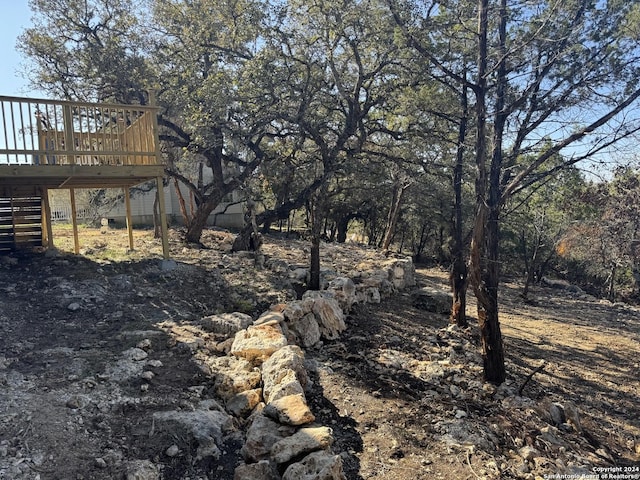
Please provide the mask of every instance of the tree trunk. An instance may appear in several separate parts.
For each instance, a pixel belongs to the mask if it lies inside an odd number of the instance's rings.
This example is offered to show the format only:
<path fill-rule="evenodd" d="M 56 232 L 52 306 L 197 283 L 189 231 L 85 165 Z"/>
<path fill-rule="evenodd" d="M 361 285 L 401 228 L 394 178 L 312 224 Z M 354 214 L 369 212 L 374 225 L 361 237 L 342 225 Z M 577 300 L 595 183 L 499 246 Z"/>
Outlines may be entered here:
<path fill-rule="evenodd" d="M 494 125 L 494 140 L 490 179 L 487 178 L 487 144 L 486 107 L 487 87 L 486 74 L 487 70 L 488 22 L 488 0 L 479 0 L 479 15 L 478 82 L 476 88 L 477 135 L 476 140 L 476 164 L 477 168 L 476 187 L 476 214 L 470 250 L 470 278 L 478 304 L 478 315 L 483 353 L 484 376 L 487 381 L 500 385 L 506 377 L 502 339 L 498 315 L 498 286 L 499 278 L 498 263 L 499 241 L 500 179 L 502 152 L 502 139 L 504 120 L 501 104 L 504 100 L 504 64 L 504 55 L 499 67 L 496 106 L 497 115 Z M 505 41 L 503 35 L 506 24 L 506 8 L 504 0 L 502 0 L 500 15 L 501 42 Z"/>
<path fill-rule="evenodd" d="M 310 277 L 309 290 L 320 290 L 320 243 L 322 228 L 322 219 L 320 201 L 321 193 L 312 200 L 310 211 L 311 229 L 310 273 Z"/>
<path fill-rule="evenodd" d="M 407 187 L 406 182 L 401 176 L 394 184 L 392 200 L 387 219 L 387 225 L 382 245 L 382 250 L 387 252 L 394 236 L 404 193 Z"/>
<path fill-rule="evenodd" d="M 180 188 L 179 180 L 176 178 L 174 178 L 174 184 L 177 197 L 181 213 L 182 214 L 184 223 L 186 228 L 189 230 L 192 219 L 193 214 L 194 216 L 194 209 L 191 210 L 191 214 L 187 211 L 186 204 L 184 197 Z"/>
<path fill-rule="evenodd" d="M 347 238 L 347 234 L 348 226 L 350 219 L 351 218 L 347 215 L 341 216 L 337 219 L 336 226 L 337 232 L 336 239 L 338 243 L 345 243 Z"/>
<path fill-rule="evenodd" d="M 468 270 L 464 259 L 461 260 L 456 258 L 453 263 L 450 278 L 453 300 L 452 308 L 450 318 L 450 322 L 462 328 L 465 328 L 469 325 L 466 317 L 466 292 L 468 284 L 467 277 Z"/>
<path fill-rule="evenodd" d="M 414 245 L 414 257 L 416 262 L 420 262 L 422 259 L 422 255 L 427 243 L 428 238 L 427 229 L 429 225 L 426 223 L 422 225 L 420 234 L 417 245 Z"/>
<path fill-rule="evenodd" d="M 255 209 L 255 204 L 252 199 L 247 199 L 246 204 L 246 211 L 244 216 L 245 226 L 236 237 L 232 245 L 231 252 L 244 251 L 252 251 L 257 253 L 260 252 L 263 240 L 258 228 Z"/>
<path fill-rule="evenodd" d="M 221 199 L 213 196 L 209 196 L 201 203 L 193 214 L 192 214 L 190 223 L 188 226 L 185 236 L 185 241 L 189 243 L 199 243 L 201 238 L 202 233 L 207 223 L 210 214 L 220 203 Z"/>
<path fill-rule="evenodd" d="M 614 263 L 611 267 L 611 269 L 609 277 L 609 282 L 607 296 L 609 301 L 612 302 L 615 300 L 615 280 L 617 269 L 617 265 Z"/>
<path fill-rule="evenodd" d="M 154 234 L 154 238 L 161 238 L 162 234 L 161 229 L 160 215 L 159 206 L 159 195 L 154 195 L 153 212 Z"/>
<path fill-rule="evenodd" d="M 533 281 L 534 273 L 534 266 L 536 253 L 533 253 L 531 261 L 530 262 L 529 257 L 525 232 L 523 229 L 521 232 L 521 239 L 523 259 L 525 266 L 526 275 L 523 290 L 521 296 L 526 300 L 528 296 L 529 287 Z"/>
<path fill-rule="evenodd" d="M 467 277 L 468 271 L 464 254 L 462 204 L 462 187 L 465 146 L 468 116 L 467 88 L 463 87 L 460 98 L 462 113 L 459 126 L 457 145 L 456 162 L 454 167 L 453 184 L 454 194 L 453 237 L 454 241 L 453 250 L 453 261 L 450 276 L 453 300 L 450 318 L 450 322 L 462 328 L 469 326 L 466 316 L 466 293 L 468 285 Z"/>

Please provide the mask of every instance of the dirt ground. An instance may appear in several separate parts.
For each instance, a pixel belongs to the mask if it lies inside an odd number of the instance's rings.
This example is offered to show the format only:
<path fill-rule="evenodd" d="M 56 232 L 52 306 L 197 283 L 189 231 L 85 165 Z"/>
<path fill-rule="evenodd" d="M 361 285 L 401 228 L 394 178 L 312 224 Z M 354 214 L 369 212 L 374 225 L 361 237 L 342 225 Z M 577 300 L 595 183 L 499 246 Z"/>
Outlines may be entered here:
<path fill-rule="evenodd" d="M 348 329 L 341 338 L 306 351 L 313 386 L 307 398 L 318 422 L 334 428 L 334 451 L 342 456 L 347 479 L 417 479 L 536 478 L 565 471 L 588 472 L 596 468 L 621 467 L 632 473 L 640 463 L 640 309 L 541 287 L 532 289 L 533 302 L 523 303 L 516 283 L 505 283 L 501 289 L 501 316 L 509 380 L 499 389 L 483 382 L 477 335 L 473 320 L 469 330 L 449 328 L 445 317 L 416 308 L 411 291 L 400 292 L 378 304 L 357 305 L 347 319 Z M 194 351 L 221 356 L 217 338 L 204 335 L 195 347 L 181 340 L 199 317 L 237 310 L 256 316 L 271 305 L 293 299 L 296 294 L 286 280 L 268 269 L 256 270 L 252 259 L 230 253 L 231 234 L 207 231 L 201 248 L 182 246 L 175 231 L 171 236 L 172 257 L 179 267 L 167 272 L 160 267 L 160 244 L 146 231 L 136 231 L 136 251 L 126 252 L 125 231 L 112 230 L 84 233 L 82 256 L 28 252 L 0 258 L 0 479 L 123 479 L 142 459 L 160 467 L 161 479 L 231 479 L 240 457 L 241 435 L 230 435 L 218 461 L 195 459 L 195 446 L 187 437 L 155 427 L 152 413 L 172 409 L 192 410 L 194 404 L 213 395 L 213 381 L 193 360 Z M 267 257 L 305 265 L 308 253 L 304 243 L 268 238 L 264 246 Z M 417 284 L 446 287 L 446 275 L 442 270 L 417 268 Z M 128 371 L 127 354 L 144 351 L 147 376 Z M 351 257 L 333 260 L 333 267 L 347 270 L 361 247 L 351 246 Z M 68 233 L 58 232 L 58 246 L 71 250 Z M 554 422 L 554 404 L 564 405 L 563 421 Z M 522 452 L 528 446 L 536 453 Z"/>

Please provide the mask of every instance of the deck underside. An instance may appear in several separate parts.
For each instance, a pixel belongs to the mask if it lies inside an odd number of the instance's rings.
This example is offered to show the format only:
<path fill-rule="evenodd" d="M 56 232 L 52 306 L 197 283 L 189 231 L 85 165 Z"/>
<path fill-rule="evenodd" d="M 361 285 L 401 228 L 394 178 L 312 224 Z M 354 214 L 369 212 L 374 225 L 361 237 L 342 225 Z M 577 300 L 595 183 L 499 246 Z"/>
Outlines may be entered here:
<path fill-rule="evenodd" d="M 67 188 L 107 188 L 128 187 L 161 177 L 164 173 L 164 167 L 160 165 L 110 166 L 55 165 L 44 165 L 40 166 L 28 165 L 0 165 L 0 196 L 8 196 L 17 190 L 28 190 L 38 187 L 50 189 Z"/>

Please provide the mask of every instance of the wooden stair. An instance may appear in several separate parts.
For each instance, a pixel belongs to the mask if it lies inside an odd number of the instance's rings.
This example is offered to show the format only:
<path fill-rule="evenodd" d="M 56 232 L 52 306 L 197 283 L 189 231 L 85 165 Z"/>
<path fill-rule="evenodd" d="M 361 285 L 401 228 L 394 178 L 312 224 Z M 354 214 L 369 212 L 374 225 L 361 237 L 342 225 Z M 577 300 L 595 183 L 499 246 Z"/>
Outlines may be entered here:
<path fill-rule="evenodd" d="M 19 249 L 42 246 L 42 232 L 43 228 L 42 217 L 42 198 L 38 189 L 32 188 L 12 189 L 5 189 L 0 196 L 0 254 Z"/>

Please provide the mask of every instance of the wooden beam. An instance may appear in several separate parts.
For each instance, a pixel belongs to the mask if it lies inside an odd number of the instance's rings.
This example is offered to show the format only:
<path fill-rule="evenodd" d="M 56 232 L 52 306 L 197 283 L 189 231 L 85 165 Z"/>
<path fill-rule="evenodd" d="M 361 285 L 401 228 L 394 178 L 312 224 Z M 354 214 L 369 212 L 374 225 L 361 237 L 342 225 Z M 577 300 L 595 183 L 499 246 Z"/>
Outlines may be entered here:
<path fill-rule="evenodd" d="M 43 231 L 47 230 L 46 231 L 46 244 L 42 244 L 48 248 L 54 248 L 54 243 L 52 230 L 51 215 L 51 210 L 49 201 L 48 190 L 45 186 L 41 189 L 42 195 L 42 201 L 43 209 L 42 218 L 44 226 Z"/>
<path fill-rule="evenodd" d="M 71 210 L 72 222 L 74 241 L 74 252 L 76 255 L 80 252 L 78 229 L 77 218 L 76 200 L 75 193 L 75 189 L 71 188 L 69 190 L 70 196 Z"/>
<path fill-rule="evenodd" d="M 160 214 L 160 221 L 162 233 L 163 256 L 165 260 L 169 259 L 168 228 L 167 224 L 166 211 L 163 182 L 164 168 L 161 175 L 160 173 L 156 178 L 157 191 Z M 160 148 L 158 120 L 157 119 L 157 109 L 152 115 L 152 124 L 153 136 L 157 165 L 162 165 L 162 156 Z M 155 92 L 152 90 L 149 91 L 149 105 L 155 108 L 156 104 Z"/>
<path fill-rule="evenodd" d="M 160 176 L 156 178 L 157 191 L 159 208 L 160 212 L 160 219 L 162 239 L 163 252 L 163 256 L 165 260 L 169 259 L 168 228 L 167 224 L 166 211 L 163 183 L 163 178 L 164 177 Z"/>
<path fill-rule="evenodd" d="M 73 152 L 74 148 L 74 133 L 73 118 L 71 109 L 71 105 L 63 105 L 63 119 L 65 139 L 65 150 L 70 153 L 66 154 L 67 162 L 70 165 L 75 163 L 75 156 Z"/>
<path fill-rule="evenodd" d="M 130 197 L 130 191 L 129 187 L 124 187 L 125 206 L 126 214 L 126 224 L 128 233 L 129 243 L 129 250 L 132 251 L 134 250 L 134 246 L 132 224 L 131 206 Z"/>
<path fill-rule="evenodd" d="M 107 180 L 110 178 L 130 178 L 141 177 L 151 179 L 164 174 L 164 167 L 161 165 L 141 165 L 111 166 L 107 165 L 99 166 L 75 165 L 43 165 L 39 166 L 23 165 L 0 165 L 0 177 L 21 178 L 29 178 L 34 180 L 59 177 L 63 180 L 70 177 L 81 178 L 103 178 Z"/>

